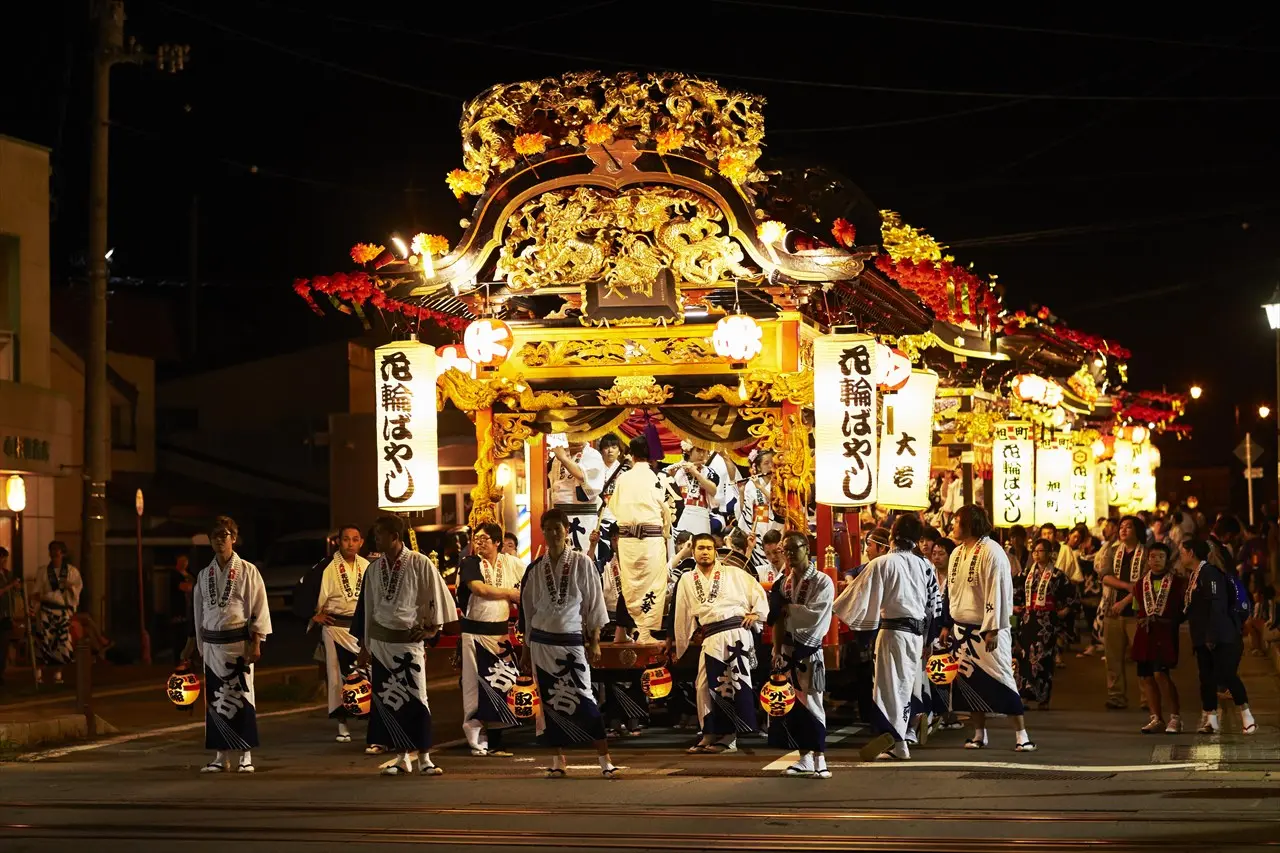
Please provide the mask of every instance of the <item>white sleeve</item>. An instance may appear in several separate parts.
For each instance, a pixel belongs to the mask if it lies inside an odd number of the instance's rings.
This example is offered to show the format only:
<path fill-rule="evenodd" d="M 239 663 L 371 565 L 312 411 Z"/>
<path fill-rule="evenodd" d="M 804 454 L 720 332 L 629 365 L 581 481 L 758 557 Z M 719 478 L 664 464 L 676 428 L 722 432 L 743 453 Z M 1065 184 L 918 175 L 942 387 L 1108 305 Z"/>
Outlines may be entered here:
<path fill-rule="evenodd" d="M 264 637 L 269 636 L 272 632 L 268 598 L 264 582 L 256 567 L 252 567 L 251 571 L 246 572 L 244 593 L 250 633 Z"/>
<path fill-rule="evenodd" d="M 880 621 L 883 593 L 883 585 L 879 576 L 879 565 L 883 558 L 877 558 L 866 565 L 856 578 L 851 581 L 834 601 L 832 607 L 834 616 L 855 631 L 867 631 L 877 629 Z"/>
<path fill-rule="evenodd" d="M 204 589 L 204 572 L 207 568 L 203 571 L 198 571 L 195 575 L 192 591 L 192 605 L 193 611 L 192 615 L 197 643 L 198 647 L 202 645 L 203 623 L 202 613 L 204 605 L 203 599 Z"/>
<path fill-rule="evenodd" d="M 787 628 L 792 635 L 795 647 L 799 649 L 820 651 L 829 628 L 833 614 L 834 592 L 834 585 L 826 575 L 821 573 L 815 581 L 816 586 L 808 596 L 808 601 L 803 605 L 792 603 L 788 609 Z"/>
<path fill-rule="evenodd" d="M 430 559 L 423 557 L 422 595 L 419 602 L 419 620 L 422 625 L 439 627 L 458 621 L 457 606 L 445 580 Z"/>
<path fill-rule="evenodd" d="M 317 613 L 321 612 L 328 601 L 339 592 L 337 580 L 337 572 L 333 570 L 333 565 L 331 562 L 323 571 L 316 608 Z"/>
<path fill-rule="evenodd" d="M 677 659 L 683 656 L 688 648 L 694 631 L 694 608 L 690 599 L 692 584 L 686 580 L 693 572 L 699 570 L 695 568 L 683 574 L 677 583 L 675 593 L 676 597 L 674 623 L 676 654 Z"/>
<path fill-rule="evenodd" d="M 66 593 L 67 603 L 73 613 L 77 611 L 79 602 L 83 588 L 83 579 L 81 574 L 77 568 L 73 566 L 69 566 L 68 577 L 68 581 Z"/>
<path fill-rule="evenodd" d="M 982 580 L 985 597 L 984 617 L 980 631 L 985 633 L 1011 627 L 1013 593 L 1011 569 L 1007 557 L 1002 548 L 992 545 L 984 549 L 984 554 L 981 560 L 983 576 Z"/>
<path fill-rule="evenodd" d="M 580 614 L 584 633 L 595 631 L 603 627 L 609 621 L 603 593 L 602 579 L 588 559 L 584 557 L 577 562 L 577 580 L 582 597 Z"/>
<path fill-rule="evenodd" d="M 768 596 L 757 578 L 744 574 L 746 580 L 748 607 L 749 611 L 755 613 L 759 618 L 755 630 L 760 633 L 767 621 L 769 611 Z"/>
<path fill-rule="evenodd" d="M 583 470 L 584 477 L 582 488 L 589 501 L 594 501 L 598 499 L 603 489 L 605 478 L 605 470 L 603 460 L 598 453 L 591 453 L 589 462 L 585 453 L 580 463 Z"/>

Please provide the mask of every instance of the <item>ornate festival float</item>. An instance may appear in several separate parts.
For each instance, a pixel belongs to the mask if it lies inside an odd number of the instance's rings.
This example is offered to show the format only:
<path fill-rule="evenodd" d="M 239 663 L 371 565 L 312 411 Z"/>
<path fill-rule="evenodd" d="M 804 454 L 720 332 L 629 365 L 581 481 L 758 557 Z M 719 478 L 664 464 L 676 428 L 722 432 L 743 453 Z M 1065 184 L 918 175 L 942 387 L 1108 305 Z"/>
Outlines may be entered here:
<path fill-rule="evenodd" d="M 801 163 L 770 168 L 761 159 L 765 139 L 763 99 L 678 73 L 582 73 L 493 87 L 464 106 L 461 123 L 463 166 L 447 174 L 447 185 L 469 209 L 456 245 L 437 233 L 355 246 L 350 253 L 359 270 L 297 281 L 294 289 L 319 313 L 322 300 L 363 320 L 371 310 L 396 319 L 405 339 L 377 349 L 378 506 L 411 516 L 439 504 L 436 416 L 447 405 L 466 413 L 475 426 L 477 485 L 472 493 L 471 526 L 494 520 L 519 533 L 525 558 L 541 547 L 537 519 L 547 507 L 548 436 L 572 434 L 578 441 L 657 430 L 665 453 L 678 453 L 681 442 L 719 452 L 742 466 L 749 448 L 774 451 L 769 517 L 751 519 L 816 533 L 818 562 L 828 572 L 857 561 L 859 507 L 936 510 L 944 497 L 985 502 L 999 525 L 1096 518 L 1103 501 L 1135 507 L 1154 498 L 1150 475 L 1157 456 L 1137 427 L 1116 435 L 1117 420 L 1139 404 L 1114 393 L 1128 355 L 1111 342 L 1072 332 L 1045 312 L 1008 314 L 993 278 L 982 280 L 892 211 L 879 211 L 843 176 Z M 619 644 L 607 648 L 605 667 L 642 668 L 660 649 Z M 1144 433 L 1170 428 L 1178 404 L 1153 424 Z M 829 666 L 839 667 L 835 628 L 826 648 Z M 1008 464 L 1007 447 L 1015 446 L 1021 467 Z"/>

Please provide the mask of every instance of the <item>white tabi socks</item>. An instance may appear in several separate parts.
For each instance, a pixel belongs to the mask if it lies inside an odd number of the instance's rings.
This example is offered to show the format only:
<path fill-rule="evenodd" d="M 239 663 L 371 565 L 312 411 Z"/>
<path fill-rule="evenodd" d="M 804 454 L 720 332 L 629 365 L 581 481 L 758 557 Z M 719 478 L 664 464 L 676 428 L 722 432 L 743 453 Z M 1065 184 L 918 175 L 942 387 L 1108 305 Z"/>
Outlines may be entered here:
<path fill-rule="evenodd" d="M 238 768 L 237 767 L 238 772 L 251 773 L 256 772 L 252 761 L 251 752 L 247 750 L 242 753 Z"/>
<path fill-rule="evenodd" d="M 1244 734 L 1254 734 L 1257 730 L 1256 722 L 1248 704 L 1240 706 L 1240 710 L 1242 721 L 1242 730 Z"/>
<path fill-rule="evenodd" d="M 815 759 L 815 777 L 825 779 L 831 778 L 831 772 L 827 766 L 824 753 L 818 753 Z"/>
<path fill-rule="evenodd" d="M 421 752 L 419 772 L 423 775 L 428 775 L 433 776 L 438 775 L 442 775 L 443 770 L 432 762 L 429 752 Z"/>

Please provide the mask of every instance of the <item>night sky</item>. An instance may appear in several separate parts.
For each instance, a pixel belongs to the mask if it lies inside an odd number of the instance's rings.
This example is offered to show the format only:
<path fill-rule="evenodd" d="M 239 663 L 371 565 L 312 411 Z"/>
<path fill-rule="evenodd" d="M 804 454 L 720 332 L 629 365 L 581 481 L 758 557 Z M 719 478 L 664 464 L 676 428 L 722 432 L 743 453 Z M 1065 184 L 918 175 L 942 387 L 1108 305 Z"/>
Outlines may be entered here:
<path fill-rule="evenodd" d="M 442 180 L 461 161 L 457 124 L 461 102 L 493 84 L 590 68 L 686 71 L 766 96 L 766 155 L 820 161 L 852 177 L 878 206 L 895 209 L 1007 286 L 1006 305 L 1047 304 L 1072 326 L 1114 338 L 1134 351 L 1129 387 L 1181 390 L 1198 380 L 1207 392 L 1187 418 L 1198 434 L 1191 442 L 1162 441 L 1166 464 L 1225 464 L 1238 436 L 1232 410 L 1274 403 L 1274 343 L 1259 305 L 1280 281 L 1280 211 L 1273 125 L 1280 98 L 1274 67 L 1280 53 L 1261 9 L 1233 18 L 1221 7 L 1128 18 L 1076 9 L 1020 8 L 991 19 L 924 19 L 900 4 L 728 2 L 347 3 L 133 0 L 126 31 L 149 48 L 166 41 L 191 44 L 190 68 L 176 76 L 125 66 L 114 71 L 110 244 L 116 247 L 113 274 L 154 282 L 187 279 L 190 197 L 199 195 L 202 315 L 213 318 L 220 343 L 251 353 L 360 332 L 346 317 L 316 318 L 289 289 L 293 278 L 347 269 L 350 244 L 423 229 L 457 237 L 461 212 Z M 0 131 L 54 147 L 54 288 L 76 287 L 85 246 L 89 84 L 87 2 L 42 3 L 44 20 L 23 23 L 22 85 L 5 87 L 17 103 L 0 110 Z M 1253 433 L 1272 448 L 1273 424 Z"/>

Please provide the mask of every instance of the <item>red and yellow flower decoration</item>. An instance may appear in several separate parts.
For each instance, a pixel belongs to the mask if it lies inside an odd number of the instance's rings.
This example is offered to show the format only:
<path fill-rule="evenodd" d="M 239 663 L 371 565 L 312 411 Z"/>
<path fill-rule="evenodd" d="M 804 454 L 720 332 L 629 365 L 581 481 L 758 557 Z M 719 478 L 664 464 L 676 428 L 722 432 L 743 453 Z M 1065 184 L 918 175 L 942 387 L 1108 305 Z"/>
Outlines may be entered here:
<path fill-rule="evenodd" d="M 516 136 L 513 143 L 515 152 L 526 157 L 545 152 L 547 147 L 547 137 L 539 133 L 529 133 Z"/>
<path fill-rule="evenodd" d="M 468 171 L 461 169 L 454 169 L 446 177 L 446 183 L 457 198 L 461 198 L 465 195 L 480 195 L 484 192 L 485 180 L 483 176 L 478 173 Z"/>
<path fill-rule="evenodd" d="M 589 123 L 583 127 L 583 138 L 587 144 L 603 144 L 607 143 L 613 139 L 614 135 L 613 129 L 606 124 L 600 123 Z"/>
<path fill-rule="evenodd" d="M 683 147 L 686 141 L 684 132 L 675 128 L 668 128 L 658 132 L 655 136 L 657 150 L 659 154 L 665 154 L 679 149 Z"/>
<path fill-rule="evenodd" d="M 420 321 L 430 322 L 459 333 L 469 324 L 466 319 L 388 297 L 383 288 L 383 281 L 364 272 L 338 273 L 328 276 L 294 280 L 293 290 L 319 315 L 324 313 L 315 299 L 316 294 L 325 295 L 336 308 L 344 313 L 354 313 L 363 317 L 363 307 L 371 306 L 384 310 L 397 312 Z"/>
<path fill-rule="evenodd" d="M 745 183 L 750 173 L 751 167 L 749 163 L 740 156 L 728 155 L 718 160 L 718 171 L 722 176 L 736 184 Z"/>
<path fill-rule="evenodd" d="M 381 245 L 366 243 L 357 243 L 350 249 L 350 256 L 355 263 L 359 265 L 364 265 L 374 260 L 385 251 L 385 247 Z"/>
<path fill-rule="evenodd" d="M 440 235 L 420 233 L 412 239 L 411 249 L 414 253 L 422 255 L 438 255 L 442 256 L 448 252 L 449 244 L 448 239 Z"/>
<path fill-rule="evenodd" d="M 851 248 L 855 245 L 856 237 L 856 229 L 849 221 L 843 218 L 837 218 L 832 225 L 831 231 L 833 238 L 837 244 L 846 248 Z"/>

